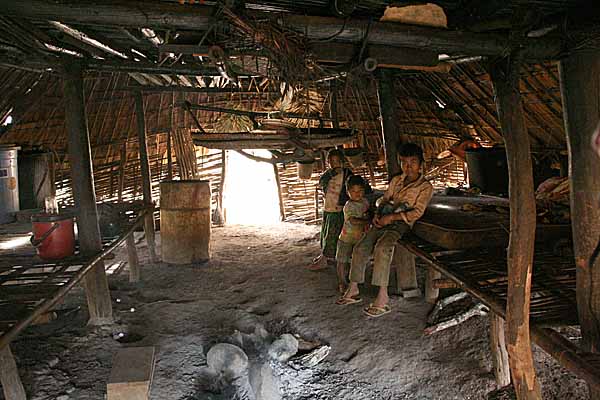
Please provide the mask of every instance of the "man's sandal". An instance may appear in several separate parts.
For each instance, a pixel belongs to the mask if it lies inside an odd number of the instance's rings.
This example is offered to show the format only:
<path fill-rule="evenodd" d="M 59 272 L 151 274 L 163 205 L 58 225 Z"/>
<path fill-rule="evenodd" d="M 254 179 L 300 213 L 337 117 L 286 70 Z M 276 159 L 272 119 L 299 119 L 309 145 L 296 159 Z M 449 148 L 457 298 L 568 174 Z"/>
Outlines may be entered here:
<path fill-rule="evenodd" d="M 363 310 L 364 314 L 368 316 L 373 318 L 377 318 L 387 314 L 391 312 L 391 307 L 387 304 L 381 307 L 370 304 L 369 306 L 364 309 Z"/>

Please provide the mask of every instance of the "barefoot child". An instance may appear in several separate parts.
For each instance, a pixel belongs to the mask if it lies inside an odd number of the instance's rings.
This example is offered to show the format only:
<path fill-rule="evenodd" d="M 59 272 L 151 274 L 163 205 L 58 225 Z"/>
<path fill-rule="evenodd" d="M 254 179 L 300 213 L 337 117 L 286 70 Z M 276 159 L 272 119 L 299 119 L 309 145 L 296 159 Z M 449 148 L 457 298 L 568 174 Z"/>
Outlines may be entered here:
<path fill-rule="evenodd" d="M 338 292 L 344 293 L 347 285 L 346 272 L 349 268 L 353 247 L 360 240 L 369 224 L 368 212 L 369 208 L 369 203 L 365 196 L 366 183 L 360 175 L 351 175 L 346 182 L 347 193 L 349 198 L 343 209 L 344 217 L 344 223 L 337 245 L 336 257 L 337 265 Z"/>
<path fill-rule="evenodd" d="M 344 205 L 348 199 L 345 184 L 346 180 L 353 174 L 351 170 L 342 166 L 343 162 L 343 156 L 340 150 L 332 149 L 327 156 L 327 161 L 329 165 L 329 169 L 324 172 L 320 178 L 319 183 L 319 187 L 323 190 L 324 196 L 324 202 L 323 215 L 320 238 L 321 253 L 308 268 L 313 271 L 318 271 L 327 267 L 328 261 L 333 263 L 336 254 L 337 242 L 344 222 L 343 209 Z"/>

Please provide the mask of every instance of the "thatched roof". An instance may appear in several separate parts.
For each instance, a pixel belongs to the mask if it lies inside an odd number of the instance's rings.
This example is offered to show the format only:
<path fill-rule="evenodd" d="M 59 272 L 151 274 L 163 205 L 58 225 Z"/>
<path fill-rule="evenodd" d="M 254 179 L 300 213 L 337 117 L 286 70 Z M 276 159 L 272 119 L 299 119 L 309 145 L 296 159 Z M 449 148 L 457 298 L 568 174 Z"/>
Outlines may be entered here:
<path fill-rule="evenodd" d="M 68 170 L 61 71 L 65 62 L 80 61 L 86 70 L 85 94 L 93 158 L 100 193 L 114 197 L 114 172 L 126 170 L 125 187 L 135 192 L 139 182 L 135 111 L 132 90 L 143 90 L 146 107 L 146 121 L 153 176 L 158 180 L 165 171 L 167 133 L 176 128 L 199 131 L 192 114 L 207 133 L 241 132 L 250 120 L 198 109 L 188 113 L 180 107 L 182 102 L 248 111 L 285 111 L 305 118 L 287 118 L 299 127 L 334 127 L 336 117 L 341 128 L 353 128 L 357 138 L 347 146 L 365 147 L 373 164 L 383 161 L 383 146 L 377 94 L 377 72 L 367 72 L 363 63 L 368 56 L 391 57 L 393 67 L 397 135 L 422 145 L 433 168 L 438 154 L 468 136 L 490 145 L 502 143 L 491 83 L 483 65 L 490 60 L 476 56 L 504 56 L 519 47 L 528 63 L 523 66 L 521 84 L 527 126 L 534 151 L 553 152 L 565 150 L 565 140 L 556 59 L 573 44 L 591 45 L 597 37 L 577 0 L 526 2 L 532 13 L 520 14 L 524 2 L 495 2 L 486 5 L 464 1 L 437 1 L 449 19 L 447 29 L 378 21 L 389 2 L 374 0 L 365 2 L 339 1 L 349 15 L 345 18 L 333 18 L 329 1 L 302 2 L 302 11 L 311 15 L 297 15 L 299 3 L 286 0 L 259 1 L 225 5 L 181 4 L 171 1 L 96 1 L 92 3 L 34 0 L 28 2 L 8 1 L 0 4 L 0 66 L 0 124 L 10 115 L 14 123 L 1 128 L 0 142 L 43 147 L 55 153 L 58 173 L 68 179 Z M 519 29 L 529 35 L 514 43 L 510 33 L 515 31 L 514 19 L 521 16 Z M 586 31 L 588 41 L 577 42 Z"/>

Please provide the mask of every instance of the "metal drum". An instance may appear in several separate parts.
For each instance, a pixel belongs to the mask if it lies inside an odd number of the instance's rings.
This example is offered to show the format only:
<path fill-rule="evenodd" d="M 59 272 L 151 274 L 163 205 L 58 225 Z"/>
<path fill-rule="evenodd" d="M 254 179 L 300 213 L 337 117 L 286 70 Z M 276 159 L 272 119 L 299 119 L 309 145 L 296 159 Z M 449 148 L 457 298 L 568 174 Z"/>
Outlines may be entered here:
<path fill-rule="evenodd" d="M 19 211 L 19 203 L 18 174 L 17 157 L 18 147 L 0 147 L 0 224 L 12 222 L 15 220 L 15 212 Z"/>
<path fill-rule="evenodd" d="M 160 201 L 160 213 L 161 257 L 164 262 L 174 264 L 185 264 L 205 262 L 210 258 L 211 210 L 211 191 L 209 181 L 197 180 L 183 180 L 179 181 L 163 181 L 160 185 L 161 196 Z"/>

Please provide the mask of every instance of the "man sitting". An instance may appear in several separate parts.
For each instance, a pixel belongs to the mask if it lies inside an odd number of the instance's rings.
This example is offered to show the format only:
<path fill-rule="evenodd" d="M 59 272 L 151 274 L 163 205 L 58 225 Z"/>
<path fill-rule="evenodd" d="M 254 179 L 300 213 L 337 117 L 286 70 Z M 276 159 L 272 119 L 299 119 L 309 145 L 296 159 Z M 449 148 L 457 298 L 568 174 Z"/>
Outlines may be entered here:
<path fill-rule="evenodd" d="M 423 214 L 433 194 L 433 187 L 422 175 L 421 170 L 424 159 L 422 149 L 414 143 L 407 143 L 402 146 L 399 153 L 403 173 L 393 178 L 380 201 L 377 214 L 373 220 L 373 226 L 355 246 L 352 255 L 350 274 L 350 284 L 346 292 L 336 303 L 340 305 L 356 304 L 362 301 L 359 295 L 358 284 L 364 282 L 366 265 L 373 253 L 374 264 L 372 284 L 379 287 L 379 292 L 374 302 L 364 309 L 365 314 L 371 317 L 378 317 L 386 314 L 391 311 L 387 289 L 388 285 L 390 268 L 396 243 L 413 225 Z"/>

